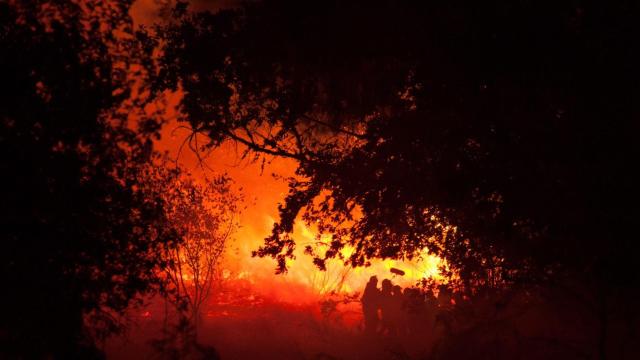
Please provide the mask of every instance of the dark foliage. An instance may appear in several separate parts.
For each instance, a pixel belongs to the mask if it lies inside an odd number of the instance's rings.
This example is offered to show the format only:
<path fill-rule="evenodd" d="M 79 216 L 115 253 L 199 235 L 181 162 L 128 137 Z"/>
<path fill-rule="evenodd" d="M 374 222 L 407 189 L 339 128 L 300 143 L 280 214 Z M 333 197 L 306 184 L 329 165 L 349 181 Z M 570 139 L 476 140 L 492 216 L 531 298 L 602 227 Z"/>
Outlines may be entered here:
<path fill-rule="evenodd" d="M 491 1 L 487 2 L 441 1 L 314 2 L 264 1 L 235 11 L 189 14 L 178 6 L 174 22 L 157 29 L 165 47 L 158 88 L 181 86 L 185 92 L 183 105 L 194 131 L 209 134 L 212 147 L 227 138 L 245 145 L 249 154 L 284 156 L 299 160 L 298 179 L 291 179 L 290 193 L 280 210 L 281 219 L 257 255 L 277 257 L 280 271 L 285 270 L 285 258 L 291 255 L 296 242 L 290 238 L 293 222 L 300 213 L 323 231 L 334 234 L 326 254 L 317 254 L 316 263 L 322 268 L 324 259 L 338 256 L 347 243 L 358 250 L 346 261 L 361 266 L 374 257 L 410 257 L 425 246 L 447 259 L 468 284 L 540 280 L 565 271 L 584 275 L 606 284 L 636 284 L 638 271 L 633 266 L 635 235 L 637 180 L 630 166 L 639 153 L 635 137 L 638 131 L 637 21 L 638 5 L 632 2 Z"/>
<path fill-rule="evenodd" d="M 139 295 L 158 288 L 156 270 L 160 268 L 159 249 L 173 244 L 174 235 L 163 226 L 164 214 L 160 195 L 144 192 L 138 175 L 153 156 L 150 138 L 158 128 L 155 119 L 141 117 L 141 132 L 134 132 L 128 120 L 141 106 L 140 90 L 131 78 L 136 61 L 144 60 L 145 51 L 135 45 L 128 13 L 129 2 L 19 1 L 0 3 L 0 73 L 2 92 L 0 99 L 0 173 L 2 177 L 0 200 L 0 273 L 3 290 L 0 299 L 0 358 L 53 358 L 68 359 L 102 357 L 94 344 L 102 336 L 117 330 L 120 325 L 119 316 Z"/>
<path fill-rule="evenodd" d="M 307 248 L 321 270 L 328 258 L 343 257 L 341 250 L 350 245 L 356 250 L 345 261 L 352 265 L 366 265 L 371 258 L 402 258 L 415 256 L 424 248 L 446 259 L 460 282 L 460 290 L 480 301 L 501 298 L 494 288 L 523 292 L 527 305 L 537 293 L 550 302 L 548 317 L 563 314 L 563 307 L 583 314 L 587 325 L 569 330 L 587 339 L 579 352 L 603 359 L 612 354 L 613 340 L 631 343 L 637 338 L 639 279 L 637 260 L 638 177 L 633 165 L 638 155 L 639 112 L 638 3 L 631 1 L 305 1 L 267 0 L 216 13 L 189 13 L 180 2 L 170 20 L 147 39 L 163 48 L 155 91 L 180 87 L 184 92 L 183 109 L 194 132 L 209 135 L 213 147 L 228 139 L 244 145 L 246 155 L 263 161 L 274 155 L 298 160 L 297 177 L 290 179 L 290 192 L 280 208 L 280 219 L 256 255 L 277 258 L 279 272 L 286 271 L 286 258 L 292 257 L 296 242 L 291 236 L 295 219 L 300 217 L 332 236 L 323 254 Z"/>

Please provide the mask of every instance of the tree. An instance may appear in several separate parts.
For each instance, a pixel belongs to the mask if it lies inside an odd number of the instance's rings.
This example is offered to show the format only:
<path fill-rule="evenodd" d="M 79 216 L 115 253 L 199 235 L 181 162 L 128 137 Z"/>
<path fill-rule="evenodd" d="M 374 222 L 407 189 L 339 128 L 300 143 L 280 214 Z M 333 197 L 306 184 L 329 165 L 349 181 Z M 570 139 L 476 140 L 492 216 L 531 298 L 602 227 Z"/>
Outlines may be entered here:
<path fill-rule="evenodd" d="M 193 132 L 208 134 L 213 147 L 229 139 L 245 146 L 247 156 L 282 156 L 298 160 L 297 177 L 290 180 L 290 193 L 280 208 L 280 220 L 256 255 L 276 257 L 279 271 L 286 271 L 286 258 L 292 256 L 296 243 L 291 236 L 294 220 L 299 216 L 333 237 L 328 251 L 315 257 L 320 268 L 327 258 L 339 257 L 345 245 L 356 249 L 346 261 L 352 265 L 366 265 L 369 258 L 411 257 L 426 247 L 447 260 L 471 293 L 477 287 L 538 283 L 550 287 L 568 283 L 587 290 L 584 296 L 600 313 L 604 341 L 599 350 L 606 348 L 607 310 L 612 301 L 630 310 L 640 285 L 634 259 L 637 177 L 630 172 L 629 162 L 637 156 L 637 82 L 637 5 L 625 1 L 572 3 L 539 1 L 441 2 L 315 2 L 265 1 L 233 11 L 191 14 L 178 6 L 175 21 L 157 29 L 164 53 L 157 88 L 182 86 L 185 96 L 182 104 Z"/>
<path fill-rule="evenodd" d="M 162 227 L 173 230 L 178 240 L 176 246 L 166 246 L 155 255 L 162 259 L 162 267 L 160 273 L 162 292 L 165 302 L 165 316 L 162 336 L 152 342 L 160 358 L 170 359 L 205 358 L 219 358 L 214 348 L 198 343 L 198 330 L 202 314 L 202 307 L 208 300 L 218 275 L 218 266 L 228 242 L 238 226 L 239 205 L 242 197 L 232 189 L 233 182 L 225 175 L 220 175 L 201 183 L 196 181 L 190 174 L 179 167 L 173 165 L 165 158 L 153 167 L 148 167 L 144 174 L 145 181 L 143 185 L 148 193 L 159 194 L 163 201 L 165 222 Z M 170 312 L 169 305 L 175 310 Z"/>
<path fill-rule="evenodd" d="M 169 205 L 166 210 L 170 223 L 169 227 L 177 230 L 182 240 L 180 245 L 163 253 L 166 262 L 165 273 L 174 304 L 180 309 L 183 302 L 187 307 L 189 319 L 197 329 L 202 306 L 209 297 L 215 279 L 217 267 L 227 244 L 238 225 L 239 204 L 240 198 L 231 188 L 231 179 L 225 176 L 219 176 L 203 185 L 197 183 L 186 175 L 177 177 L 164 188 L 165 201 Z"/>
<path fill-rule="evenodd" d="M 446 251 L 432 239 L 448 244 L 449 257 L 457 256 L 453 242 L 473 242 L 474 252 L 521 264 L 534 250 L 555 249 L 548 254 L 536 253 L 534 258 L 545 265 L 570 259 L 578 239 L 599 238 L 605 231 L 615 244 L 623 239 L 608 232 L 611 224 L 627 220 L 630 209 L 616 200 L 634 190 L 619 160 L 637 152 L 627 135 L 635 128 L 631 108 L 633 69 L 625 49 L 633 8 L 621 3 L 583 7 L 544 3 L 511 5 L 500 1 L 474 6 L 460 6 L 440 3 L 380 2 L 365 9 L 358 2 L 347 4 L 336 2 L 298 5 L 285 1 L 268 1 L 235 11 L 188 14 L 181 7 L 176 22 L 157 29 L 165 43 L 161 78 L 165 85 L 181 85 L 185 92 L 183 104 L 193 131 L 209 134 L 212 147 L 228 138 L 243 144 L 249 152 L 298 159 L 298 179 L 291 179 L 291 192 L 281 210 L 281 218 L 260 254 L 289 255 L 293 243 L 286 237 L 296 216 L 304 208 L 309 220 L 318 220 L 335 234 L 335 225 L 354 220 L 346 237 L 336 237 L 336 247 L 348 241 L 359 249 L 349 261 L 361 265 L 370 257 L 406 256 L 429 244 L 434 252 Z M 548 20 L 549 27 L 532 33 L 537 18 Z M 581 226 L 590 217 L 600 230 Z M 441 232 L 447 224 L 457 226 L 458 231 Z M 607 27 L 615 21 L 619 26 L 610 32 Z M 596 248 L 579 252 L 591 256 Z M 604 117 L 617 119 L 605 126 Z M 482 57 L 475 56 L 482 49 L 487 49 Z"/>
<path fill-rule="evenodd" d="M 122 327 L 120 313 L 140 300 L 139 295 L 158 290 L 161 282 L 157 274 L 164 264 L 156 253 L 176 245 L 175 231 L 165 227 L 164 201 L 160 194 L 145 192 L 140 174 L 155 155 L 151 145 L 160 121 L 144 112 L 143 66 L 148 60 L 148 50 L 136 42 L 128 13 L 129 1 L 84 2 L 80 1 L 34 1 L 0 2 L 0 69 L 3 95 L 0 99 L 0 168 L 3 182 L 0 192 L 0 237 L 3 249 L 0 253 L 0 274 L 4 290 L 0 300 L 0 358 L 85 358 L 102 357 L 94 342 Z M 137 132 L 131 120 L 139 117 Z"/>

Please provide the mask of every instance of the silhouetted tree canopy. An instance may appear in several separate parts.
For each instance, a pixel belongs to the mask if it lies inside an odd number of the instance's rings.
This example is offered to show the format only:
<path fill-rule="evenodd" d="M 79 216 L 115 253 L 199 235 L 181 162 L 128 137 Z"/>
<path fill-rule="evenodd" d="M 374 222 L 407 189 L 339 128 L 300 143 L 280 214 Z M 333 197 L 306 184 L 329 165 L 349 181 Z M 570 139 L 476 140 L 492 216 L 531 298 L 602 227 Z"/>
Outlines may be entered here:
<path fill-rule="evenodd" d="M 208 179 L 205 184 L 198 183 L 187 175 L 178 176 L 169 182 L 163 180 L 170 177 L 164 174 L 162 167 L 153 177 L 161 180 L 151 184 L 159 187 L 158 192 L 162 193 L 166 204 L 165 211 L 170 221 L 169 226 L 175 229 L 182 240 L 179 246 L 171 248 L 159 255 L 167 259 L 163 275 L 167 278 L 166 283 L 173 296 L 167 298 L 180 310 L 184 310 L 185 315 L 197 328 L 203 306 L 209 298 L 211 289 L 221 270 L 219 266 L 224 252 L 238 226 L 239 204 L 241 197 L 231 188 L 232 182 L 230 178 L 224 175 Z"/>
<path fill-rule="evenodd" d="M 155 84 L 156 90 L 181 88 L 184 92 L 183 109 L 194 132 L 210 135 L 212 147 L 229 139 L 245 145 L 248 157 L 283 156 L 298 160 L 297 178 L 290 180 L 290 192 L 280 210 L 280 220 L 256 255 L 277 257 L 282 272 L 297 243 L 291 237 L 294 221 L 299 215 L 333 237 L 325 254 L 315 254 L 318 266 L 349 244 L 357 250 L 346 260 L 353 265 L 365 265 L 369 259 L 411 257 L 424 247 L 446 259 L 468 283 L 487 284 L 490 277 L 499 281 L 543 280 L 560 273 L 570 273 L 610 284 L 637 284 L 636 254 L 637 179 L 632 166 L 638 154 L 638 4 L 630 1 L 374 1 L 286 1 L 266 0 L 231 11 L 191 13 L 179 2 L 171 22 L 155 28 L 156 42 L 162 46 L 161 67 Z"/>
<path fill-rule="evenodd" d="M 175 234 L 165 224 L 162 197 L 141 188 L 139 173 L 153 158 L 151 139 L 160 124 L 142 111 L 144 89 L 134 79 L 140 79 L 147 51 L 136 44 L 128 13 L 129 1 L 84 2 L 80 1 L 34 1 L 0 2 L 0 75 L 2 91 L 0 98 L 0 172 L 3 181 L 0 193 L 0 271 L 3 291 L 0 300 L 0 358 L 37 358 L 82 359 L 102 356 L 95 346 L 95 340 L 120 328 L 119 315 L 141 295 L 160 288 L 156 273 L 162 266 L 159 251 L 174 244 Z M 139 115 L 139 128 L 136 132 L 130 119 Z"/>

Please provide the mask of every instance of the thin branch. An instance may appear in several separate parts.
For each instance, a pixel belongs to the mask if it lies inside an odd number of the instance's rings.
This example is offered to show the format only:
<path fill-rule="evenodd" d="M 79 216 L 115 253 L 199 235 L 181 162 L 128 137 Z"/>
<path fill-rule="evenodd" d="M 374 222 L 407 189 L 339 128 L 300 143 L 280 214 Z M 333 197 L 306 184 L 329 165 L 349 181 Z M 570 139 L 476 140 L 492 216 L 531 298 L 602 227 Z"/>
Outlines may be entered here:
<path fill-rule="evenodd" d="M 230 131 L 228 131 L 227 134 L 230 138 L 236 141 L 241 143 L 249 148 L 254 151 L 271 155 L 276 156 L 284 157 L 294 159 L 300 161 L 309 161 L 303 157 L 299 154 L 291 153 L 281 149 L 274 150 L 268 149 L 262 146 L 250 141 L 243 138 L 237 135 Z"/>
<path fill-rule="evenodd" d="M 334 130 L 335 132 L 342 133 L 364 140 L 366 138 L 365 134 L 362 134 L 351 131 L 325 122 L 317 119 L 311 116 L 304 114 L 301 117 Z"/>

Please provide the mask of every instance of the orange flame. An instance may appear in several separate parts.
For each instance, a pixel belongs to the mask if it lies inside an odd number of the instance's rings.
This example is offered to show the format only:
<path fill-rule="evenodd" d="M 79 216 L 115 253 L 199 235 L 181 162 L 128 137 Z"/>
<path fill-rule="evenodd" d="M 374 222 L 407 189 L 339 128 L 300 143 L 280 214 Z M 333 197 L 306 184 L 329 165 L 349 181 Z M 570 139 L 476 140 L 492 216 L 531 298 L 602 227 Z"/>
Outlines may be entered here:
<path fill-rule="evenodd" d="M 296 259 L 288 261 L 289 273 L 275 276 L 275 262 L 267 258 L 253 258 L 250 253 L 256 249 L 270 232 L 277 215 L 277 204 L 283 201 L 288 189 L 286 183 L 273 177 L 273 173 L 286 177 L 294 174 L 296 164 L 294 160 L 275 158 L 263 170 L 260 164 L 238 160 L 238 150 L 231 144 L 227 144 L 209 154 L 204 161 L 184 146 L 185 139 L 189 134 L 188 130 L 179 127 L 179 103 L 183 95 L 180 89 L 173 93 L 167 92 L 163 100 L 144 108 L 149 113 L 161 113 L 168 122 L 162 130 L 162 138 L 155 144 L 159 150 L 168 152 L 170 156 L 177 159 L 181 166 L 190 171 L 197 180 L 204 182 L 211 175 L 211 171 L 229 173 L 245 197 L 247 208 L 241 215 L 240 228 L 235 237 L 235 241 L 228 246 L 222 266 L 223 278 L 249 281 L 255 290 L 266 296 L 289 303 L 298 303 L 317 298 L 332 292 L 345 293 L 360 292 L 371 276 L 376 275 L 381 279 L 389 278 L 395 283 L 404 287 L 414 285 L 422 278 L 443 279 L 438 268 L 446 265 L 443 260 L 424 251 L 421 256 L 412 261 L 388 260 L 373 260 L 371 266 L 364 268 L 354 268 L 346 267 L 336 260 L 328 262 L 326 272 L 319 271 L 313 264 L 310 257 L 302 253 L 304 246 L 299 246 L 295 253 Z M 137 0 L 130 11 L 136 25 L 149 24 L 158 20 L 158 3 L 148 0 Z M 313 242 L 317 233 L 298 220 L 294 227 L 294 237 L 300 243 Z M 199 145 L 206 144 L 207 140 L 204 136 L 198 136 Z M 405 272 L 402 276 L 391 272 L 392 268 Z M 343 253 L 347 256 L 352 249 L 346 248 Z"/>
<path fill-rule="evenodd" d="M 187 169 L 200 181 L 204 181 L 214 173 L 226 172 L 233 178 L 236 185 L 244 194 L 247 208 L 241 215 L 240 226 L 233 242 L 228 246 L 222 265 L 223 278 L 247 281 L 261 295 L 284 302 L 301 303 L 312 301 L 332 293 L 350 294 L 361 291 L 370 277 L 375 275 L 380 279 L 389 278 L 396 284 L 405 287 L 413 286 L 423 278 L 431 278 L 438 281 L 443 279 L 438 268 L 446 265 L 443 260 L 430 254 L 426 250 L 412 261 L 392 260 L 373 260 L 370 267 L 362 268 L 345 267 L 339 260 L 328 261 L 326 271 L 318 270 L 308 255 L 303 254 L 304 245 L 316 242 L 316 232 L 301 221 L 296 221 L 293 236 L 298 242 L 294 260 L 288 260 L 289 273 L 276 276 L 274 260 L 267 258 L 255 258 L 250 255 L 270 233 L 272 226 L 277 219 L 277 204 L 283 201 L 287 191 L 287 184 L 271 175 L 276 174 L 282 177 L 293 176 L 296 165 L 295 160 L 275 158 L 263 168 L 260 164 L 239 159 L 234 145 L 226 144 L 215 150 L 203 160 L 190 151 L 180 148 L 185 138 L 189 135 L 188 130 L 179 128 L 175 120 L 164 127 L 161 140 L 157 144 L 158 148 L 178 159 L 180 164 Z M 353 249 L 345 248 L 342 253 L 347 257 Z M 404 275 L 394 274 L 390 269 L 399 269 Z M 206 138 L 201 135 L 200 144 L 206 143 Z"/>

